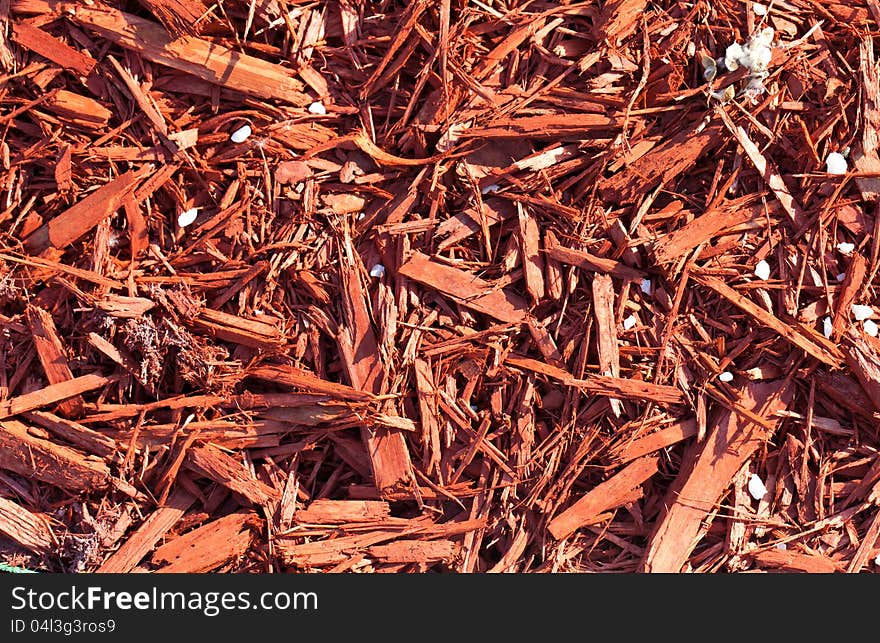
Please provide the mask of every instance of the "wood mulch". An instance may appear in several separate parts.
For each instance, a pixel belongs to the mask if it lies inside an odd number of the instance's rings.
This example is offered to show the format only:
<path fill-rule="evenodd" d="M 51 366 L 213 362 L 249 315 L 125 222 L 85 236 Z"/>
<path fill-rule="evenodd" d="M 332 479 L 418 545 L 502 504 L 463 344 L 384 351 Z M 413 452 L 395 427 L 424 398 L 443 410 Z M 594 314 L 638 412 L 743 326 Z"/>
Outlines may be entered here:
<path fill-rule="evenodd" d="M 606 2 L 287 0 L 0 1 L 0 563 L 41 572 L 167 572 L 870 572 L 880 569 L 880 345 L 875 284 L 880 263 L 880 72 L 875 45 L 880 2 L 610 0 Z M 764 72 L 724 64 L 728 49 L 769 27 L 774 31 Z M 831 152 L 846 156 L 846 174 L 826 172 Z"/>

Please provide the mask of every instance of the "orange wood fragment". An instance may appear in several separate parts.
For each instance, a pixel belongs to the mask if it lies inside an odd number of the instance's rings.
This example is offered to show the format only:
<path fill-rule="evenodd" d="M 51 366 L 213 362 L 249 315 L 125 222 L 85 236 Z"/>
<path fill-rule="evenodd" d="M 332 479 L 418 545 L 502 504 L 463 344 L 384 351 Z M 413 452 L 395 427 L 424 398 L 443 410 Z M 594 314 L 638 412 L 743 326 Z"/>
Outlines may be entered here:
<path fill-rule="evenodd" d="M 691 278 L 704 286 L 710 288 L 733 304 L 753 317 L 759 323 L 773 330 L 791 343 L 822 362 L 831 366 L 838 366 L 842 361 L 843 356 L 837 347 L 829 343 L 819 344 L 820 338 L 810 339 L 800 332 L 765 310 L 745 297 L 716 277 L 691 272 Z"/>
<path fill-rule="evenodd" d="M 240 494 L 257 505 L 261 506 L 278 499 L 279 493 L 273 488 L 254 478 L 243 464 L 212 445 L 208 444 L 187 450 L 186 460 L 187 466 L 202 475 Z"/>
<path fill-rule="evenodd" d="M 591 523 L 602 513 L 632 501 L 633 491 L 655 474 L 658 470 L 659 457 L 654 456 L 646 456 L 631 463 L 609 479 L 590 490 L 573 505 L 557 516 L 548 525 L 548 531 L 558 540 L 565 538 L 581 527 Z"/>
<path fill-rule="evenodd" d="M 693 456 L 693 461 L 684 463 L 678 477 L 667 495 L 666 508 L 655 525 L 641 564 L 641 571 L 676 573 L 681 571 L 697 543 L 704 518 L 717 507 L 733 478 L 747 460 L 770 436 L 771 432 L 731 411 L 724 411 L 713 424 L 715 428 Z M 740 390 L 739 406 L 760 416 L 774 429 L 781 422 L 773 417 L 776 412 L 784 409 L 792 402 L 792 388 L 783 383 L 751 384 Z"/>
<path fill-rule="evenodd" d="M 94 374 L 88 374 L 47 386 L 41 389 L 0 402 L 0 419 L 2 419 L 63 401 L 89 391 L 95 390 L 115 381 L 113 377 L 106 377 Z"/>
<path fill-rule="evenodd" d="M 40 254 L 50 247 L 61 249 L 74 242 L 91 230 L 123 204 L 123 200 L 133 191 L 151 169 L 147 167 L 124 174 L 109 182 L 39 228 L 24 240 L 25 247 L 33 254 Z"/>
<path fill-rule="evenodd" d="M 72 71 L 84 77 L 89 75 L 97 63 L 92 57 L 87 56 L 41 29 L 25 22 L 12 22 L 12 39 L 19 44 L 37 53 L 64 68 Z"/>
<path fill-rule="evenodd" d="M 349 522 L 359 522 L 382 521 L 390 517 L 390 505 L 384 501 L 354 500 L 337 500 L 319 499 L 310 503 L 306 508 L 297 510 L 293 517 L 297 523 L 322 524 L 339 524 Z"/>
<path fill-rule="evenodd" d="M 245 554 L 250 547 L 255 537 L 255 531 L 259 529 L 263 520 L 253 512 L 237 512 L 209 522 L 156 548 L 151 557 L 151 562 L 164 565 L 157 570 L 160 573 L 203 573 L 211 571 Z"/>
<path fill-rule="evenodd" d="M 46 519 L 39 515 L 31 512 L 11 500 L 0 497 L 0 534 L 12 540 L 32 552 L 42 555 L 51 553 L 57 545 L 57 541 Z"/>
<path fill-rule="evenodd" d="M 0 469 L 7 469 L 28 478 L 39 480 L 61 488 L 76 491 L 91 491 L 108 488 L 110 480 L 110 470 L 103 461 L 90 458 L 72 448 L 56 444 L 50 440 L 32 435 L 27 426 L 15 420 L 0 421 Z"/>
<path fill-rule="evenodd" d="M 760 567 L 807 573 L 818 573 L 822 574 L 833 573 L 841 571 L 836 563 L 828 558 L 813 554 L 806 554 L 788 550 L 771 549 L 758 552 L 752 557 Z"/>
<path fill-rule="evenodd" d="M 311 98 L 302 92 L 303 86 L 284 67 L 228 48 L 210 41 L 187 35 L 174 38 L 161 25 L 127 13 L 104 7 L 92 8 L 78 6 L 71 19 L 123 47 L 137 52 L 149 60 L 173 68 L 211 83 L 266 99 L 275 99 L 301 106 L 311 103 Z M 54 3 L 46 1 L 47 9 Z"/>
<path fill-rule="evenodd" d="M 57 384 L 74 379 L 68 363 L 66 352 L 51 315 L 45 310 L 36 306 L 31 305 L 26 308 L 26 317 L 38 356 L 50 384 Z M 81 396 L 77 395 L 58 403 L 58 412 L 65 416 L 75 418 L 81 416 L 83 412 L 83 400 Z"/>
<path fill-rule="evenodd" d="M 133 532 L 122 546 L 104 561 L 96 571 L 100 573 L 127 573 L 133 570 L 153 548 L 160 539 L 182 518 L 184 514 L 195 501 L 195 497 L 183 490 L 179 489 L 170 495 L 167 504 L 154 510 L 146 520 Z"/>
<path fill-rule="evenodd" d="M 400 273 L 405 276 L 442 293 L 452 298 L 461 305 L 504 322 L 512 323 L 525 321 L 527 307 L 525 302 L 518 296 L 506 291 L 494 288 L 486 281 L 461 270 L 433 261 L 426 255 L 416 252 L 400 268 Z"/>

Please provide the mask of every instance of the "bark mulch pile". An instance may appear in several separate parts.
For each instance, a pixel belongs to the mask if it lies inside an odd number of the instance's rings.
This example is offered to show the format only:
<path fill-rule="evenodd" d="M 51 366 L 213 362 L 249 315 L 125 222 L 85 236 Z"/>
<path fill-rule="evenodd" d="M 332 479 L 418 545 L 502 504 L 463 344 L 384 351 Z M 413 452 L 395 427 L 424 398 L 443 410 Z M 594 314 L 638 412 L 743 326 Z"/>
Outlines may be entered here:
<path fill-rule="evenodd" d="M 0 563 L 37 571 L 586 572 L 873 572 L 880 549 L 880 346 L 875 286 L 880 259 L 880 67 L 873 38 L 880 23 L 880 2 L 608 0 L 576 3 L 516 0 L 219 0 L 0 1 Z"/>

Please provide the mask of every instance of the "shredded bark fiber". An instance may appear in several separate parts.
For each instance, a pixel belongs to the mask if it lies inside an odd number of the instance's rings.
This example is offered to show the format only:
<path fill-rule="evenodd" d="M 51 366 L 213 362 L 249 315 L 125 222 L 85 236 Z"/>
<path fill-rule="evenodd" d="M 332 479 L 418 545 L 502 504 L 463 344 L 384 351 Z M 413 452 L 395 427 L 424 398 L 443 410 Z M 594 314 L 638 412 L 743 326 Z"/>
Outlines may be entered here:
<path fill-rule="evenodd" d="M 0 10 L 0 561 L 53 572 L 873 572 L 880 569 L 880 309 L 874 285 L 880 265 L 880 66 L 873 36 L 880 28 L 878 2 L 746 1 L 511 2 L 163 0 L 4 0 Z M 726 51 L 769 26 L 775 31 L 765 73 L 725 69 Z M 832 151 L 847 156 L 847 174 L 828 174 L 825 160 Z"/>

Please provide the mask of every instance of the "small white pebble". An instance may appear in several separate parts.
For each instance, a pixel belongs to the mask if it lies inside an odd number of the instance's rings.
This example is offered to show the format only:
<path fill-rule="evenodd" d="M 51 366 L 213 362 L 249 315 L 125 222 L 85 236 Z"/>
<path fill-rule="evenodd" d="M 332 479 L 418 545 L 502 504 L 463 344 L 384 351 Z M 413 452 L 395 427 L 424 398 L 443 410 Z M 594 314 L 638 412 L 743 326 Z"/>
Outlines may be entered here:
<path fill-rule="evenodd" d="M 194 222 L 197 217 L 198 213 L 198 208 L 190 208 L 179 215 L 177 220 L 179 228 L 184 228 L 190 225 Z"/>
<path fill-rule="evenodd" d="M 767 490 L 763 482 L 759 476 L 754 473 L 750 478 L 748 484 L 748 490 L 751 496 L 756 500 L 760 500 L 767 494 Z"/>
<path fill-rule="evenodd" d="M 629 330 L 633 328 L 637 325 L 638 321 L 635 315 L 630 315 L 623 320 L 623 327 L 625 330 Z"/>
<path fill-rule="evenodd" d="M 855 245 L 851 243 L 846 242 L 838 243 L 836 247 L 839 252 L 845 255 L 849 255 L 854 251 Z"/>
<path fill-rule="evenodd" d="M 843 155 L 837 152 L 831 152 L 826 159 L 826 173 L 838 175 L 846 174 L 848 167 L 846 159 Z"/>
<path fill-rule="evenodd" d="M 230 139 L 233 143 L 241 143 L 248 139 L 252 133 L 251 125 L 244 125 L 235 131 L 231 134 Z"/>
<path fill-rule="evenodd" d="M 728 371 L 726 371 L 719 374 L 718 377 L 719 381 L 726 383 L 731 382 L 734 378 L 734 374 Z"/>
<path fill-rule="evenodd" d="M 490 184 L 481 189 L 481 194 L 484 195 L 496 192 L 500 189 L 500 186 L 496 184 Z"/>
<path fill-rule="evenodd" d="M 310 104 L 308 108 L 308 111 L 313 114 L 320 115 L 326 115 L 327 113 L 326 107 L 324 106 L 322 102 L 317 101 Z"/>
<path fill-rule="evenodd" d="M 752 4 L 753 11 L 756 16 L 763 16 L 767 15 L 768 11 L 767 7 L 764 5 L 756 2 Z"/>
<path fill-rule="evenodd" d="M 868 319 L 863 322 L 863 328 L 867 334 L 873 337 L 877 337 L 880 330 L 880 328 L 872 319 Z"/>
<path fill-rule="evenodd" d="M 370 269 L 369 273 L 371 277 L 377 278 L 381 278 L 385 273 L 385 267 L 381 264 L 376 264 Z"/>
<path fill-rule="evenodd" d="M 836 276 L 836 280 L 839 282 L 843 282 L 844 281 L 846 277 L 846 273 L 841 273 Z"/>
<path fill-rule="evenodd" d="M 874 564 L 879 567 L 880 567 L 880 554 L 878 554 L 874 560 Z"/>
<path fill-rule="evenodd" d="M 754 274 L 761 280 L 765 280 L 769 279 L 771 270 L 769 264 L 764 260 L 760 260 L 756 265 L 754 270 Z"/>
<path fill-rule="evenodd" d="M 830 338 L 832 333 L 833 327 L 832 320 L 830 316 L 826 316 L 823 320 L 823 334 L 826 338 Z"/>
<path fill-rule="evenodd" d="M 647 295 L 650 295 L 652 291 L 652 283 L 650 279 L 643 279 L 640 284 L 640 288 L 643 293 Z"/>
<path fill-rule="evenodd" d="M 851 310 L 853 315 L 857 321 L 862 321 L 870 318 L 874 313 L 872 306 L 853 304 Z"/>
<path fill-rule="evenodd" d="M 775 546 L 776 549 L 785 551 L 786 549 L 787 551 L 787 544 L 785 543 L 777 543 Z"/>

